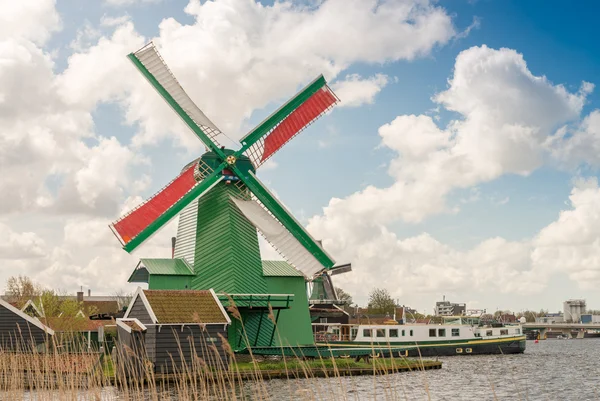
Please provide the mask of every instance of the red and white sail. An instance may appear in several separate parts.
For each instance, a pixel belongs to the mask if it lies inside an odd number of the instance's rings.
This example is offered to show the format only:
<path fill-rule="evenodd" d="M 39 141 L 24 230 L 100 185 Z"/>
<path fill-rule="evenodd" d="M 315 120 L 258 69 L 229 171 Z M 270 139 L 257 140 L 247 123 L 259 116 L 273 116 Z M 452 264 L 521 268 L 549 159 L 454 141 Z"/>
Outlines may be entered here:
<path fill-rule="evenodd" d="M 290 113 L 277 125 L 251 146 L 246 153 L 251 159 L 256 169 L 265 162 L 284 145 L 308 126 L 335 105 L 338 101 L 337 97 L 325 83 L 324 85 Z"/>

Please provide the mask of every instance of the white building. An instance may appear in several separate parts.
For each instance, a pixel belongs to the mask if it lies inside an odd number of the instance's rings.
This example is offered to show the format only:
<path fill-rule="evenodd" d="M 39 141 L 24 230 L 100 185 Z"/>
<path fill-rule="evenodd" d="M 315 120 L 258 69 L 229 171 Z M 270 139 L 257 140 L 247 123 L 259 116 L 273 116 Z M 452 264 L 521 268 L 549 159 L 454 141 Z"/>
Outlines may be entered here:
<path fill-rule="evenodd" d="M 443 301 L 437 301 L 434 311 L 436 316 L 460 316 L 465 314 L 466 310 L 466 303 L 453 303 L 446 301 L 444 295 Z"/>
<path fill-rule="evenodd" d="M 586 301 L 583 299 L 572 299 L 564 302 L 563 305 L 564 319 L 568 322 L 581 322 L 581 315 L 585 314 L 586 308 Z"/>

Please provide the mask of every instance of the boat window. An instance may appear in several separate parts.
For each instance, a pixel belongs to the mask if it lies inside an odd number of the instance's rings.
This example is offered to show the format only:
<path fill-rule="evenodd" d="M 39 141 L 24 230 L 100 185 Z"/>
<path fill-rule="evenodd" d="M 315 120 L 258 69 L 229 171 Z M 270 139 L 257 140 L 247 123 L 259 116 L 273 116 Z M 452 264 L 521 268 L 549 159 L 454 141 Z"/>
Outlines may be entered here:
<path fill-rule="evenodd" d="M 398 337 L 398 329 L 389 329 L 389 337 Z"/>
<path fill-rule="evenodd" d="M 473 336 L 477 337 L 481 337 L 481 333 L 477 332 L 473 334 L 475 335 Z"/>
<path fill-rule="evenodd" d="M 508 335 L 508 329 L 501 329 L 500 331 L 500 335 Z"/>
<path fill-rule="evenodd" d="M 460 336 L 460 329 L 456 328 L 453 328 L 451 331 L 452 337 L 455 337 Z"/>
<path fill-rule="evenodd" d="M 492 336 L 493 334 L 493 330 L 487 330 L 486 332 L 486 336 Z"/>
<path fill-rule="evenodd" d="M 520 334 L 520 329 L 518 328 L 516 329 L 515 330 L 515 334 Z"/>
<path fill-rule="evenodd" d="M 354 339 L 355 339 L 358 334 L 358 328 L 354 327 L 352 327 L 351 330 L 351 338 Z"/>
<path fill-rule="evenodd" d="M 446 335 L 446 329 L 438 329 L 438 336 L 441 337 L 445 337 Z"/>
<path fill-rule="evenodd" d="M 410 330 L 409 334 L 411 335 L 409 336 L 413 336 L 413 330 Z"/>
<path fill-rule="evenodd" d="M 363 329 L 363 337 L 372 337 L 372 330 L 370 329 Z"/>
<path fill-rule="evenodd" d="M 405 331 L 403 328 L 402 332 L 402 336 L 405 336 Z M 411 335 L 412 335 L 412 334 L 411 333 Z"/>
<path fill-rule="evenodd" d="M 377 329 L 376 332 L 376 336 L 380 338 L 385 337 L 385 329 Z"/>
<path fill-rule="evenodd" d="M 429 329 L 429 337 L 436 337 L 436 329 Z"/>

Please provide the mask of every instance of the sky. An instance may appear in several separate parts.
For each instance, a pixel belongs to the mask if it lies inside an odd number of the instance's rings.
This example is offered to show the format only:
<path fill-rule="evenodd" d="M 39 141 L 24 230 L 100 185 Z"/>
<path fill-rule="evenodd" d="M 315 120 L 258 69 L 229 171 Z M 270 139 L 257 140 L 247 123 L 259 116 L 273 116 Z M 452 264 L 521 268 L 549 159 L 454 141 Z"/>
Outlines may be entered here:
<path fill-rule="evenodd" d="M 556 1 L 307 0 L 303 1 L 205 0 L 0 0 L 0 187 L 0 283 L 17 274 L 27 275 L 47 287 L 72 292 L 90 289 L 94 295 L 134 289 L 126 281 L 140 257 L 169 257 L 176 219 L 131 255 L 122 250 L 107 225 L 164 186 L 190 161 L 204 152 L 202 145 L 132 66 L 125 56 L 152 40 L 180 82 L 200 108 L 231 138 L 229 147 L 318 74 L 322 73 L 342 102 L 292 141 L 257 171 L 260 178 L 340 263 L 352 262 L 353 271 L 333 279 L 364 306 L 371 288 L 386 288 L 399 303 L 430 314 L 437 299 L 468 303 L 466 308 L 559 310 L 567 298 L 585 298 L 589 307 L 600 310 L 600 190 L 598 179 L 600 152 L 600 46 L 594 33 L 600 4 L 590 1 L 569 5 Z M 262 244 L 263 258 L 279 257 L 266 243 Z"/>

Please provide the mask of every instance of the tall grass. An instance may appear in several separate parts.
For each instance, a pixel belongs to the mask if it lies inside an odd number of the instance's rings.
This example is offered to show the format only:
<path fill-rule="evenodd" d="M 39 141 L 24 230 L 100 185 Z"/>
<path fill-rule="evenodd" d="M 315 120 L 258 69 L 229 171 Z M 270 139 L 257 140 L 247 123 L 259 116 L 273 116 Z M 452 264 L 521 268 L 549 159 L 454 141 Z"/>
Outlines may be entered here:
<path fill-rule="evenodd" d="M 129 346 L 119 342 L 109 355 L 97 349 L 88 348 L 87 341 L 74 333 L 62 333 L 60 337 L 48 338 L 45 345 L 34 344 L 34 340 L 22 338 L 0 346 L 0 400 L 34 399 L 38 400 L 115 399 L 136 400 L 140 399 L 159 400 L 167 399 L 192 400 L 279 400 L 284 392 L 290 399 L 313 400 L 328 400 L 347 399 L 349 394 L 357 393 L 357 384 L 353 377 L 358 371 L 369 371 L 373 376 L 373 385 L 386 400 L 407 399 L 398 389 L 398 376 L 391 374 L 409 368 L 422 368 L 426 362 L 414 363 L 405 359 L 382 359 L 374 358 L 367 362 L 357 362 L 351 359 L 320 357 L 310 360 L 302 355 L 276 358 L 255 356 L 248 346 L 248 362 L 238 362 L 239 356 L 234 353 L 225 337 L 221 337 L 221 347 L 205 340 L 205 335 L 198 338 L 187 337 L 188 343 L 178 343 L 177 352 L 170 356 L 170 362 L 159 370 L 144 351 L 144 343 L 132 341 Z M 268 380 L 272 376 L 281 377 L 275 385 Z"/>

